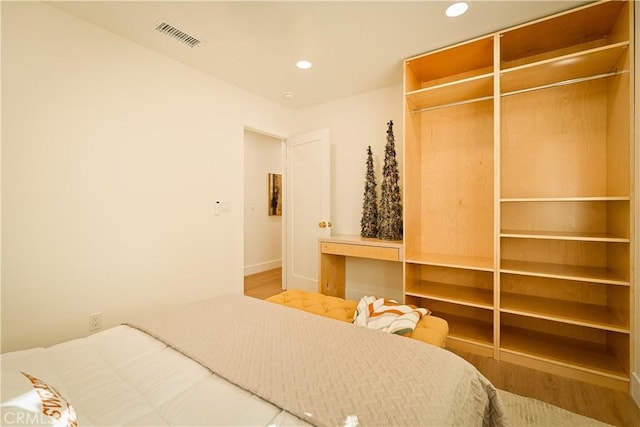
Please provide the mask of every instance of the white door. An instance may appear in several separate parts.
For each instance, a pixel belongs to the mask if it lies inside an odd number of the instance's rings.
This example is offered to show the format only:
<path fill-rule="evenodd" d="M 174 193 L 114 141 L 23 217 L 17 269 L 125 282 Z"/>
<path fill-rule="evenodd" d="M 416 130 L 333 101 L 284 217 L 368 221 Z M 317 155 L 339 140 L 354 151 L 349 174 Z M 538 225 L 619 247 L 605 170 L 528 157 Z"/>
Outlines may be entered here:
<path fill-rule="evenodd" d="M 286 171 L 284 184 L 286 189 L 285 218 L 286 229 L 284 262 L 286 272 L 283 276 L 285 289 L 300 289 L 317 292 L 318 286 L 318 238 L 330 236 L 330 160 L 329 129 L 323 129 L 287 139 Z"/>

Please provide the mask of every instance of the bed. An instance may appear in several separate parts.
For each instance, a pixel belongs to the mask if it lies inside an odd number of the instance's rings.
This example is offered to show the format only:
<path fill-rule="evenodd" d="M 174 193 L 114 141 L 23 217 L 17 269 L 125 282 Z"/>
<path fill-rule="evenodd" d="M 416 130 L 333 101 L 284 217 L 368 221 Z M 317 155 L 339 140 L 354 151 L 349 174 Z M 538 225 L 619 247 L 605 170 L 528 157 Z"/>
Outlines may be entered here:
<path fill-rule="evenodd" d="M 141 317 L 82 339 L 73 340 L 47 348 L 37 348 L 2 354 L 2 425 L 102 425 L 241 425 L 245 426 L 338 425 L 438 425 L 507 425 L 507 420 L 495 388 L 468 362 L 441 348 L 245 296 L 228 295 L 197 302 L 174 310 Z"/>

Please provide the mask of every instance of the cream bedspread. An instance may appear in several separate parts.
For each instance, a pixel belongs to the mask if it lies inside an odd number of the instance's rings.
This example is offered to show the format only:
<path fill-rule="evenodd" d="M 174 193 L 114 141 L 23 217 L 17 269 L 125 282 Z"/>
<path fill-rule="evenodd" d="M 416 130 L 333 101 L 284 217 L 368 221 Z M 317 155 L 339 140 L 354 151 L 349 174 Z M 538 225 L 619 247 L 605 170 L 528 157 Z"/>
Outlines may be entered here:
<path fill-rule="evenodd" d="M 462 426 L 485 425 L 499 426 L 506 425 L 505 415 L 495 388 L 470 364 L 448 351 L 413 340 L 386 334 L 248 297 L 235 295 L 214 298 L 196 303 L 172 312 L 138 319 L 127 324 L 141 330 L 162 341 L 233 383 L 265 399 L 312 424 L 321 426 L 354 425 L 453 425 Z"/>

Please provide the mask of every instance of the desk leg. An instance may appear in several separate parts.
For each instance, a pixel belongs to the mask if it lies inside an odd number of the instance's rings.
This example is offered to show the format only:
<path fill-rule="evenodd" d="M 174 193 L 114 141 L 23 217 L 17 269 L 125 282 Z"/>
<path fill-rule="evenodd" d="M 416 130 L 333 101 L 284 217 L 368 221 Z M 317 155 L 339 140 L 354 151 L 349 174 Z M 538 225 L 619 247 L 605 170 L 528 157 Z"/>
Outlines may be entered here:
<path fill-rule="evenodd" d="M 321 254 L 320 267 L 320 273 L 319 292 L 325 295 L 345 298 L 345 257 L 340 255 L 325 254 Z"/>

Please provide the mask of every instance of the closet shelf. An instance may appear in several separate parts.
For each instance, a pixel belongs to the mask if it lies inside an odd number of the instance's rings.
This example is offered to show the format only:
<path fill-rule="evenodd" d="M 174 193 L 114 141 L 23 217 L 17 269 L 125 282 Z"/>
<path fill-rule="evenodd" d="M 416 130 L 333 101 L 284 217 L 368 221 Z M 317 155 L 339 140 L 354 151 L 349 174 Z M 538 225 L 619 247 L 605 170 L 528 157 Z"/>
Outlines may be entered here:
<path fill-rule="evenodd" d="M 406 93 L 406 98 L 413 107 L 413 112 L 419 112 L 437 108 L 442 108 L 450 106 L 461 105 L 465 103 L 489 100 L 493 98 L 493 72 L 458 80 L 424 88 Z"/>
<path fill-rule="evenodd" d="M 522 230 L 501 230 L 500 237 L 507 238 L 540 239 L 565 240 L 578 241 L 604 242 L 623 243 L 627 243 L 631 241 L 628 237 L 615 236 L 608 233 L 578 232 L 544 231 Z"/>
<path fill-rule="evenodd" d="M 405 92 L 410 92 L 434 86 L 444 86 L 448 83 L 462 81 L 493 72 L 493 58 L 494 38 L 493 35 L 445 48 L 409 59 L 405 62 L 406 67 Z"/>
<path fill-rule="evenodd" d="M 526 261 L 508 260 L 503 259 L 501 262 L 500 273 L 506 273 L 542 277 L 573 280 L 624 286 L 630 286 L 629 280 L 606 268 L 561 264 L 543 263 Z"/>
<path fill-rule="evenodd" d="M 596 202 L 603 201 L 601 202 L 616 201 L 630 201 L 630 196 L 592 196 L 590 197 L 532 197 L 500 198 L 500 203 L 540 202 Z"/>
<path fill-rule="evenodd" d="M 524 90 L 531 90 L 548 87 L 548 85 L 553 85 L 570 83 L 591 77 L 607 77 L 611 73 L 618 73 L 622 71 L 617 69 L 617 65 L 624 51 L 629 49 L 629 41 L 621 42 L 588 50 L 515 67 L 501 70 L 500 83 L 502 96 L 512 95 Z"/>
<path fill-rule="evenodd" d="M 464 286 L 428 281 L 421 281 L 412 285 L 406 290 L 405 294 L 411 296 L 447 302 L 474 307 L 488 309 L 493 309 L 493 289 L 488 289 L 476 288 L 469 286 Z"/>
<path fill-rule="evenodd" d="M 501 32 L 500 37 L 501 43 L 501 60 L 508 64 L 521 64 L 525 62 L 532 62 L 545 58 L 556 57 L 573 52 L 585 51 L 588 47 L 621 41 L 630 38 L 626 23 L 619 25 L 620 17 L 624 15 L 625 2 L 613 1 L 604 1 L 585 7 L 576 9 L 568 13 L 562 13 L 550 20 L 544 19 Z"/>
<path fill-rule="evenodd" d="M 476 345 L 492 348 L 493 346 L 493 327 L 491 323 L 463 317 L 461 316 L 447 315 L 447 320 L 449 327 L 449 333 L 447 337 L 447 341 L 451 340 L 464 342 Z"/>
<path fill-rule="evenodd" d="M 494 270 L 494 262 L 492 258 L 488 257 L 482 257 L 459 255 L 453 255 L 430 253 L 420 253 L 416 254 L 406 254 L 406 262 L 408 263 L 446 267 L 493 272 Z"/>
<path fill-rule="evenodd" d="M 606 376 L 628 382 L 628 377 L 624 369 L 608 347 L 567 337 L 561 337 L 550 334 L 541 333 L 526 329 L 503 325 L 501 329 L 501 352 L 512 353 L 552 363 Z"/>
<path fill-rule="evenodd" d="M 620 317 L 607 306 L 574 302 L 505 292 L 501 294 L 501 312 L 554 321 L 622 333 L 628 334 L 630 332 L 629 325 L 624 323 Z"/>

